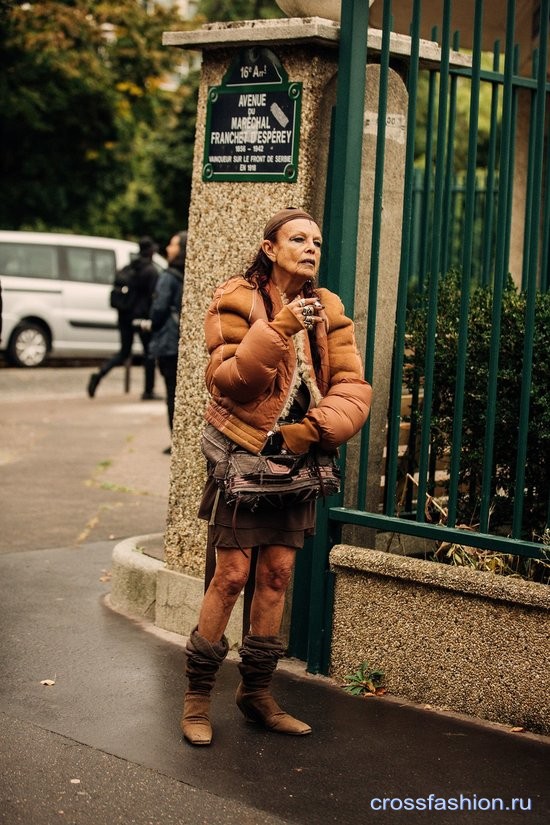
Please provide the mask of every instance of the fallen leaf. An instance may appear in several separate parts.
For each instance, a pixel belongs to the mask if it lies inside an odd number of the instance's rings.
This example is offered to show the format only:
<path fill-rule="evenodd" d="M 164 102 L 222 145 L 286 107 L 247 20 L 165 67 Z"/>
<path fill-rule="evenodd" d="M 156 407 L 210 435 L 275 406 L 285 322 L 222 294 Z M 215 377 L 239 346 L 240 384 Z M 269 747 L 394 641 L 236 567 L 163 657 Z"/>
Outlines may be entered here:
<path fill-rule="evenodd" d="M 524 732 L 525 730 L 525 728 L 520 726 L 515 726 L 510 729 L 510 732 Z"/>
<path fill-rule="evenodd" d="M 47 686 L 51 686 L 55 685 L 55 678 L 54 680 L 50 679 L 45 679 L 40 682 L 41 685 Z"/>

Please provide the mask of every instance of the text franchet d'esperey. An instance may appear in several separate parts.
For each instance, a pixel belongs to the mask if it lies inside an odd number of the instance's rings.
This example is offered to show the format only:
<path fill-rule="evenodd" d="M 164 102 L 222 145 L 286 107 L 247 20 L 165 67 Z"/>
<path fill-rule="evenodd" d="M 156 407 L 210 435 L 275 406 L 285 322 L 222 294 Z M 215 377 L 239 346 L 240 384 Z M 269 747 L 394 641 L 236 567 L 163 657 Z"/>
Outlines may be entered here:
<path fill-rule="evenodd" d="M 231 117 L 230 129 L 223 131 L 211 131 L 210 136 L 210 143 L 218 145 L 229 144 L 233 145 L 256 144 L 283 144 L 291 142 L 292 131 L 284 128 L 271 128 L 270 117 L 264 114 L 256 114 L 256 106 L 266 106 L 266 94 L 239 94 L 238 105 L 247 108 L 247 115 Z M 287 119 L 281 111 L 281 115 L 286 121 Z M 272 108 L 280 109 L 276 106 Z"/>

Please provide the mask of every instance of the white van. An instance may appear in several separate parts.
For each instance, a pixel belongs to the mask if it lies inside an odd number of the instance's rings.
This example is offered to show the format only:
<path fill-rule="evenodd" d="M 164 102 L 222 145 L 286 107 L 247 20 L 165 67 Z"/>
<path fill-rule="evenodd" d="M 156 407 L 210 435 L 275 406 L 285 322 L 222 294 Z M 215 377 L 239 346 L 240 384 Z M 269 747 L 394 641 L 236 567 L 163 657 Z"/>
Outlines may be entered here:
<path fill-rule="evenodd" d="M 0 230 L 0 283 L 3 299 L 1 348 L 11 362 L 19 366 L 36 367 L 50 354 L 59 357 L 100 357 L 115 353 L 120 346 L 116 311 L 110 307 L 110 294 L 116 270 L 127 264 L 139 251 L 137 243 L 107 238 L 64 234 Z M 166 261 L 156 253 L 153 260 L 160 270 L 166 267 Z"/>

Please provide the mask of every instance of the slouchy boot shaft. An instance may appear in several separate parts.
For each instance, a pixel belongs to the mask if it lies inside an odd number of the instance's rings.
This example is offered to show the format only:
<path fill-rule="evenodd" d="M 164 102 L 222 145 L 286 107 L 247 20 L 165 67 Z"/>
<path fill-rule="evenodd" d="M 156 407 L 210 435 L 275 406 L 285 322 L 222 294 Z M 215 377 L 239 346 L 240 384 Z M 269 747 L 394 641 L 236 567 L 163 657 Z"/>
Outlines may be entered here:
<path fill-rule="evenodd" d="M 244 640 L 239 652 L 242 662 L 238 665 L 242 680 L 237 690 L 236 699 L 237 704 L 247 721 L 256 722 L 271 730 L 292 735 L 304 735 L 311 732 L 311 726 L 294 718 L 280 708 L 270 693 L 269 687 L 279 659 L 284 655 L 285 650 L 283 642 L 277 637 L 271 636 L 262 637 L 249 635 Z"/>
<path fill-rule="evenodd" d="M 186 673 L 188 680 L 188 687 L 184 699 L 184 707 L 181 722 L 181 729 L 184 736 L 191 744 L 202 745 L 210 744 L 212 737 L 212 729 L 209 717 L 211 694 L 219 668 L 226 656 L 229 648 L 225 635 L 218 643 L 212 643 L 200 635 L 196 627 L 189 636 L 186 647 L 187 660 Z"/>

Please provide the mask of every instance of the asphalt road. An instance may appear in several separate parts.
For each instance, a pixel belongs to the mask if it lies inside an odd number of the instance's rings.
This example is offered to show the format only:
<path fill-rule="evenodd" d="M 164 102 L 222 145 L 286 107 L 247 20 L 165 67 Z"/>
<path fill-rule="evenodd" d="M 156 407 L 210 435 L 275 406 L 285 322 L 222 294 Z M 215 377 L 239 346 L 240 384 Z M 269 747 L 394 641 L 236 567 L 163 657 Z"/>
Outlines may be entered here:
<path fill-rule="evenodd" d="M 92 366 L 30 369 L 0 368 L 0 553 L 74 545 L 164 531 L 168 496 L 170 457 L 162 453 L 170 441 L 165 401 L 141 401 L 143 374 L 140 366 L 132 367 L 130 393 L 124 393 L 124 374 L 121 368 L 113 370 L 102 382 L 94 399 L 87 397 L 86 385 Z M 161 395 L 162 379 L 158 375 L 156 390 Z"/>

